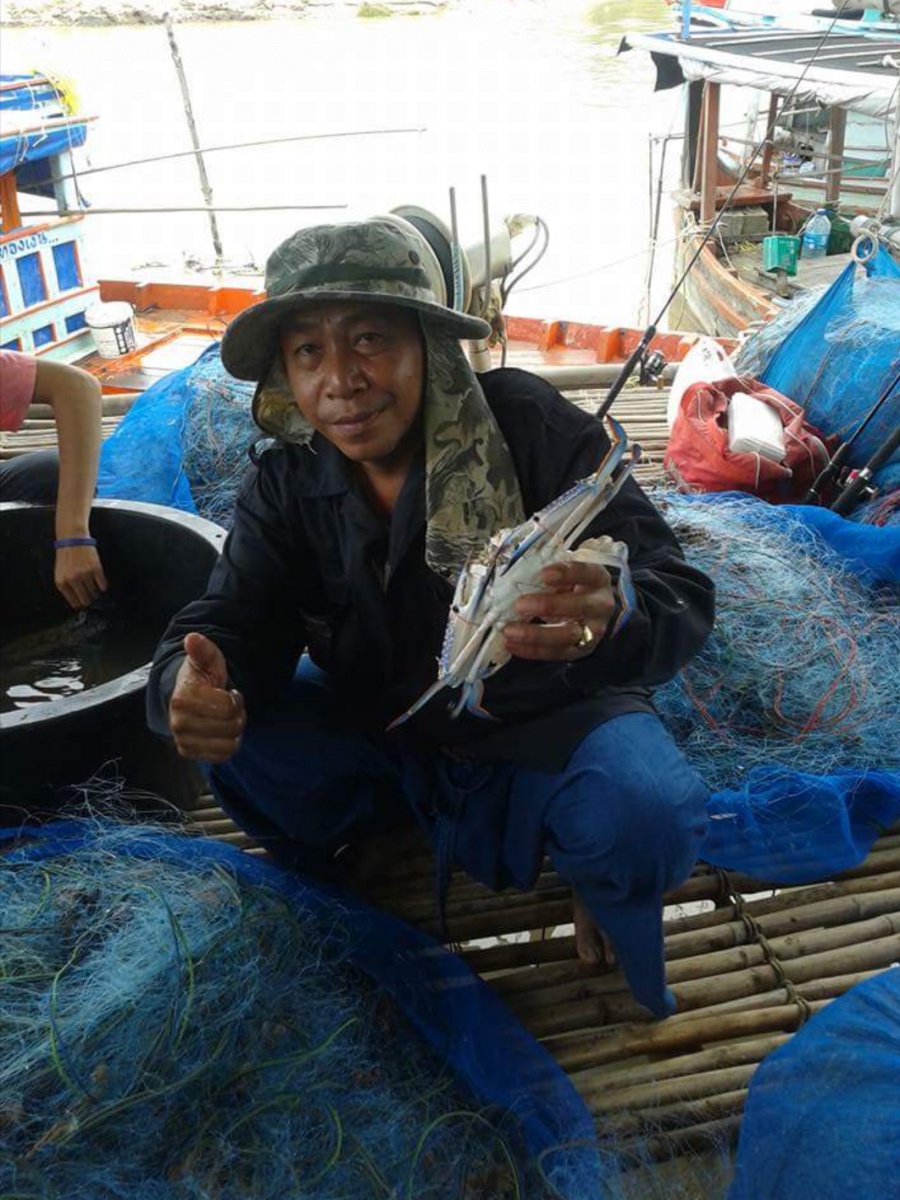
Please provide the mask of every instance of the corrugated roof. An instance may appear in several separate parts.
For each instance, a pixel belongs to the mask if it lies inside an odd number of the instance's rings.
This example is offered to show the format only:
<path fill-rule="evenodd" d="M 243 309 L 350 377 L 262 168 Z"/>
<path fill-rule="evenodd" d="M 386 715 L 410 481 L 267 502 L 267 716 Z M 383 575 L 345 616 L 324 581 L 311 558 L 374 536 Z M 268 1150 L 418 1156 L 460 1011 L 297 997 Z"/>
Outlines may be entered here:
<path fill-rule="evenodd" d="M 891 66 L 888 59 L 894 55 L 900 65 L 900 37 L 887 34 L 877 37 L 869 35 L 833 32 L 826 35 L 821 31 L 746 30 L 715 32 L 694 35 L 686 42 L 677 36 L 672 42 L 694 52 L 698 47 L 714 49 L 743 57 L 804 65 L 814 62 L 820 66 L 852 72 L 881 73 L 894 86 L 898 78 L 898 65 Z"/>
<path fill-rule="evenodd" d="M 687 79 L 705 79 L 785 94 L 790 91 L 824 104 L 850 107 L 880 118 L 894 113 L 900 74 L 900 35 L 874 35 L 839 32 L 744 29 L 695 33 L 687 40 L 674 33 L 627 34 L 620 48 L 649 50 L 658 68 L 657 90 L 672 87 Z"/>

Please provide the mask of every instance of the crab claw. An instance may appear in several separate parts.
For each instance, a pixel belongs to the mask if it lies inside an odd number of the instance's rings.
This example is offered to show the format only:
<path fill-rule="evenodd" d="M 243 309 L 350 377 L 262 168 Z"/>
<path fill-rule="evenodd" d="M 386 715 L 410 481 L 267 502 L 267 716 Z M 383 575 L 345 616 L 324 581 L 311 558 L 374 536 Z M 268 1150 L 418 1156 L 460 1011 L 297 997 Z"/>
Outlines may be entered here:
<path fill-rule="evenodd" d="M 425 706 L 432 698 L 450 684 L 445 680 L 438 680 L 432 685 L 415 701 L 413 705 L 391 722 L 386 728 L 386 732 L 390 732 L 402 725 Z"/>

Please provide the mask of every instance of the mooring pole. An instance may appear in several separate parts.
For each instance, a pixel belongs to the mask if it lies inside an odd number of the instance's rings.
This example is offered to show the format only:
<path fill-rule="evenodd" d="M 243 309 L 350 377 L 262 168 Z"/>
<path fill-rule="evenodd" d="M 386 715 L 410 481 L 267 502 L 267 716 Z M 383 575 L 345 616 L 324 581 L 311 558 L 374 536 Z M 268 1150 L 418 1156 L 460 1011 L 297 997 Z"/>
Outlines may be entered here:
<path fill-rule="evenodd" d="M 211 186 L 207 174 L 198 136 L 187 82 L 170 15 L 166 13 L 163 18 L 169 42 L 170 48 L 182 95 L 185 113 L 190 133 L 199 175 L 203 197 L 208 211 L 208 217 L 215 256 L 215 270 L 221 270 L 224 259 L 223 250 L 216 217 L 212 209 L 213 199 Z"/>

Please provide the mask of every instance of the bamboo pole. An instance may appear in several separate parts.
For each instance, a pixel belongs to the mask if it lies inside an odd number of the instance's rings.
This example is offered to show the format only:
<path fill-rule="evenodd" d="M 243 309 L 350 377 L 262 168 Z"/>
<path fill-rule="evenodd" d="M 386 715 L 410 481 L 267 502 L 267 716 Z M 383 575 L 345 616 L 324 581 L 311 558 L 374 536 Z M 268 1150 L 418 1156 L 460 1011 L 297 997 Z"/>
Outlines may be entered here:
<path fill-rule="evenodd" d="M 760 918 L 756 923 L 778 958 L 790 959 L 803 954 L 854 943 L 900 930 L 900 889 L 887 889 L 861 898 L 847 897 L 784 913 L 774 913 Z M 666 941 L 669 982 L 674 983 L 736 969 L 736 965 L 753 965 L 766 961 L 766 953 L 756 941 L 754 929 L 743 921 L 732 921 L 717 927 L 714 931 L 702 930 L 692 934 L 681 934 L 675 953 Z M 598 977 L 598 971 L 577 961 L 574 938 L 565 938 L 565 949 L 538 969 L 533 966 L 491 979 L 493 989 L 507 999 L 521 993 L 535 994 L 545 990 L 554 998 L 559 988 L 567 988 Z M 477 952 L 468 958 L 471 966 L 484 971 Z"/>
<path fill-rule="evenodd" d="M 523 942 L 507 943 L 485 948 L 479 948 L 463 951 L 468 964 L 481 975 L 490 975 L 496 971 L 524 969 L 571 960 L 576 954 L 575 936 L 566 935 L 548 938 L 535 942 Z M 499 980 L 491 979 L 493 987 Z"/>
<path fill-rule="evenodd" d="M 486 920 L 490 923 L 495 918 L 506 926 L 513 922 L 510 928 L 497 928 L 497 932 L 513 932 L 525 928 L 535 928 L 531 924 L 524 926 L 517 922 L 517 913 L 539 911 L 546 907 L 551 908 L 563 904 L 568 915 L 561 921 L 551 922 L 558 924 L 572 921 L 572 892 L 568 885 L 558 886 L 539 892 L 517 892 L 491 893 L 476 887 L 458 896 L 451 887 L 446 899 L 447 923 L 454 926 L 453 932 L 457 934 L 457 928 L 465 925 L 467 929 L 475 922 Z M 392 913 L 412 923 L 433 918 L 436 905 L 432 894 L 411 896 L 406 902 L 390 905 Z M 429 890 L 434 886 L 429 879 Z"/>
<path fill-rule="evenodd" d="M 699 195 L 702 186 L 703 166 L 706 156 L 705 142 L 706 138 L 707 120 L 706 112 L 707 104 L 707 92 L 705 83 L 702 87 L 697 133 L 697 141 L 693 174 L 691 182 L 691 190 L 693 194 Z"/>
<path fill-rule="evenodd" d="M 740 1116 L 732 1116 L 719 1120 L 711 1121 L 684 1130 L 674 1131 L 654 1137 L 641 1138 L 635 1144 L 634 1152 L 638 1168 L 649 1159 L 659 1162 L 669 1161 L 686 1153 L 696 1153 L 711 1149 L 720 1153 L 729 1146 L 736 1143 L 740 1127 Z M 629 1154 L 629 1144 L 625 1142 L 618 1148 L 622 1154 Z"/>
<path fill-rule="evenodd" d="M 638 1022 L 650 1020 L 647 1013 L 634 999 L 622 979 L 618 993 L 604 994 L 598 991 L 588 999 L 573 1000 L 556 1008 L 521 1010 L 517 1004 L 509 1003 L 510 1008 L 534 1036 L 540 1039 L 562 1033 L 579 1031 L 594 1027 Z"/>
<path fill-rule="evenodd" d="M 645 1108 L 703 1098 L 745 1089 L 759 1064 L 754 1062 L 738 1066 L 696 1073 L 691 1076 L 620 1089 L 608 1094 L 591 1091 L 589 1107 L 594 1115 L 637 1108 Z"/>
<path fill-rule="evenodd" d="M 49 433 L 55 436 L 58 423 L 53 419 L 27 417 L 16 432 L 20 434 L 26 434 L 30 433 L 36 436 Z M 106 428 L 114 428 L 119 422 L 121 417 L 103 414 L 101 418 L 101 427 Z"/>
<path fill-rule="evenodd" d="M 768 946 L 783 963 L 802 956 L 848 945 L 853 945 L 900 933 L 900 893 L 887 892 L 884 902 L 886 906 L 882 911 L 865 919 L 847 921 L 827 928 L 797 929 L 780 936 L 767 936 Z"/>
<path fill-rule="evenodd" d="M 900 916 L 895 909 L 868 920 L 794 933 L 781 937 L 767 939 L 770 950 L 783 965 L 805 956 L 887 938 L 900 932 Z M 705 953 L 673 961 L 668 969 L 669 982 L 676 983 L 697 980 L 745 966 L 754 966 L 766 961 L 769 956 L 765 948 L 759 943 L 749 943 L 720 951 Z"/>
<path fill-rule="evenodd" d="M 217 835 L 216 840 L 225 843 L 239 846 L 252 845 L 252 841 L 247 834 L 241 831 L 237 831 L 234 833 L 223 833 Z"/>
<path fill-rule="evenodd" d="M 853 879 L 885 872 L 900 870 L 900 847 L 889 846 L 883 850 L 877 842 L 862 863 L 835 876 L 837 880 Z M 784 884 L 736 872 L 732 872 L 729 876 L 733 888 L 742 893 L 771 890 L 783 888 Z"/>
<path fill-rule="evenodd" d="M 450 933 L 458 942 L 503 934 L 524 933 L 572 922 L 572 900 L 570 892 L 566 897 L 549 903 L 530 904 L 508 908 L 502 905 L 485 913 L 461 916 L 448 908 L 447 915 L 447 925 Z"/>
<path fill-rule="evenodd" d="M 826 929 L 813 929 L 768 939 L 768 947 L 748 940 L 750 933 L 742 923 L 738 927 L 745 934 L 745 943 L 711 952 L 703 948 L 690 957 L 671 961 L 667 971 L 669 984 L 684 983 L 766 965 L 772 953 L 783 964 L 809 956 L 877 941 L 900 933 L 900 893 L 889 892 L 881 898 L 882 912 L 875 917 Z M 540 971 L 524 971 L 492 980 L 493 988 L 521 1012 L 621 990 L 620 973 L 601 973 L 576 961 L 544 968 Z"/>
<path fill-rule="evenodd" d="M 730 1039 L 752 1038 L 771 1033 L 793 1034 L 803 1022 L 803 1015 L 796 1005 L 781 1004 L 760 1010 L 731 1012 L 714 1015 L 691 1013 L 677 1014 L 660 1024 L 633 1026 L 616 1031 L 600 1030 L 550 1044 L 549 1048 L 564 1070 L 571 1072 L 593 1067 L 610 1067 L 623 1063 L 628 1064 L 638 1057 L 651 1055 L 657 1058 L 699 1052 L 711 1042 L 724 1042 Z M 813 1012 L 819 1011 L 831 1001 L 819 1000 L 809 1004 Z"/>
<path fill-rule="evenodd" d="M 207 210 L 216 263 L 216 268 L 220 269 L 224 258 L 223 249 L 215 213 L 212 208 L 213 198 L 194 118 L 190 94 L 170 14 L 165 13 L 163 18 L 170 49 L 182 96 L 184 109 L 193 148 L 205 204 Z"/>
<path fill-rule="evenodd" d="M 103 395 L 101 400 L 102 416 L 121 416 L 128 412 L 134 403 L 142 393 L 137 392 L 112 395 Z M 53 417 L 53 408 L 49 404 L 39 403 L 32 403 L 27 411 L 27 419 L 48 419 Z"/>
<path fill-rule="evenodd" d="M 206 820 L 201 823 L 194 820 L 190 821 L 188 827 L 199 829 L 205 836 L 221 840 L 223 835 L 240 835 L 246 839 L 247 835 L 240 831 L 228 817 L 217 820 Z"/>
<path fill-rule="evenodd" d="M 830 999 L 842 994 L 851 986 L 880 974 L 884 969 L 884 964 L 850 974 L 815 980 L 800 985 L 782 986 L 721 1001 L 706 1009 L 701 1008 L 692 1010 L 699 1014 L 707 1013 L 715 1017 L 722 1013 L 763 1009 L 775 1004 L 795 1005 L 799 999 L 807 1003 L 813 1000 Z"/>
<path fill-rule="evenodd" d="M 222 809 L 209 807 L 195 807 L 183 804 L 181 809 L 183 816 L 205 827 L 210 824 L 224 817 L 225 815 Z"/>
<path fill-rule="evenodd" d="M 426 127 L 364 129 L 315 134 L 290 135 L 245 142 L 199 147 L 199 152 L 203 155 L 224 151 L 254 148 L 290 143 L 400 134 L 420 134 L 426 132 Z M 98 173 L 138 166 L 144 166 L 163 161 L 169 161 L 197 154 L 198 150 L 195 148 L 189 151 L 180 151 L 87 168 L 69 175 L 54 176 L 54 183 L 80 179 Z"/>
<path fill-rule="evenodd" d="M 564 883 L 556 889 L 548 878 L 544 895 L 529 893 L 492 893 L 476 884 L 473 891 L 460 893 L 480 897 L 455 904 L 453 884 L 447 899 L 447 925 L 453 937 L 460 941 L 570 924 L 572 919 Z M 697 873 L 664 899 L 668 907 L 704 900 L 721 902 L 723 889 L 734 893 L 744 890 L 769 890 L 772 886 L 738 876 L 728 876 L 717 873 Z M 373 898 L 374 902 L 412 923 L 435 927 L 433 900 L 422 895 L 423 889 L 432 887 L 430 871 L 420 884 L 417 896 L 409 885 L 401 892 L 377 889 Z M 885 851 L 873 850 L 866 863 L 840 877 L 845 880 L 870 878 L 900 862 L 900 849 L 889 848 Z M 710 924 L 720 923 L 720 918 L 709 918 Z"/>
<path fill-rule="evenodd" d="M 810 887 L 786 889 L 773 896 L 744 902 L 742 907 L 759 923 L 771 914 L 789 914 L 796 910 L 822 903 L 900 888 L 900 872 L 890 872 L 883 875 L 868 876 L 836 883 L 818 884 Z M 716 909 L 666 921 L 667 944 L 678 947 L 682 937 L 703 929 L 713 930 L 719 926 L 739 919 L 737 906 L 732 904 Z"/>
<path fill-rule="evenodd" d="M 22 217 L 35 218 L 54 216 L 145 215 L 165 215 L 185 213 L 204 213 L 208 215 L 211 224 L 215 223 L 218 231 L 215 214 L 223 212 L 253 212 L 251 213 L 294 211 L 342 210 L 347 208 L 347 203 L 307 204 L 296 203 L 273 205 L 215 205 L 211 203 L 200 206 L 196 205 L 124 207 L 109 208 L 93 207 L 89 209 L 73 208 L 59 209 L 58 214 L 49 210 L 31 210 L 21 213 Z"/>
<path fill-rule="evenodd" d="M 529 1003 L 522 997 L 509 998 L 508 1004 L 535 1036 L 546 1037 L 640 1018 L 643 1012 L 630 995 L 610 993 L 612 977 L 603 977 L 589 987 L 586 980 L 568 996 L 556 995 L 549 1004 L 545 993 L 539 993 L 540 1003 Z M 767 1007 L 771 996 L 791 1000 L 789 989 L 781 985 L 777 972 L 769 963 L 762 963 L 724 976 L 694 980 L 672 985 L 680 1012 L 709 1010 L 728 1005 L 735 1007 Z M 805 999 L 820 999 L 829 980 L 885 969 L 900 956 L 900 938 L 893 936 L 865 945 L 817 954 L 790 963 L 782 968 L 795 993 Z"/>
<path fill-rule="evenodd" d="M 631 1111 L 594 1113 L 598 1118 L 598 1135 L 602 1146 L 604 1139 L 612 1139 L 613 1151 L 622 1138 L 638 1139 L 649 1134 L 665 1134 L 705 1124 L 711 1120 L 740 1115 L 746 1102 L 747 1088 L 740 1088 L 732 1091 L 710 1095 L 691 1100 L 660 1105 Z M 587 1103 L 590 1110 L 591 1102 L 588 1097 Z"/>
<path fill-rule="evenodd" d="M 600 1067 L 596 1066 L 570 1072 L 570 1079 L 584 1096 L 600 1091 L 612 1095 L 618 1090 L 659 1083 L 712 1070 L 729 1069 L 733 1067 L 757 1064 L 767 1055 L 793 1037 L 793 1032 L 779 1032 L 760 1037 L 721 1044 L 709 1049 L 646 1063 L 638 1063 L 632 1066 Z"/>
<path fill-rule="evenodd" d="M 860 945 L 838 947 L 781 963 L 781 969 L 785 977 L 793 984 L 824 980 L 835 974 L 887 967 L 900 956 L 900 936 L 892 934 Z M 707 1007 L 730 1000 L 743 998 L 756 992 L 779 986 L 781 982 L 775 968 L 766 961 L 711 978 L 692 978 L 672 983 L 680 1004 L 687 1008 Z"/>
<path fill-rule="evenodd" d="M 483 911 L 493 906 L 503 906 L 510 902 L 525 900 L 534 903 L 535 898 L 559 898 L 560 893 L 571 892 L 570 886 L 551 870 L 541 874 L 530 891 L 511 889 L 495 892 L 476 880 L 461 873 L 454 875 L 449 885 L 447 893 L 447 903 L 464 911 L 463 905 L 473 905 L 471 911 Z M 385 891 L 379 880 L 373 890 L 381 903 L 394 905 L 406 912 L 412 912 L 425 904 L 426 897 L 411 890 L 410 883 L 431 891 L 433 884 L 435 865 L 433 859 L 424 861 L 421 875 L 410 878 L 404 888 Z"/>

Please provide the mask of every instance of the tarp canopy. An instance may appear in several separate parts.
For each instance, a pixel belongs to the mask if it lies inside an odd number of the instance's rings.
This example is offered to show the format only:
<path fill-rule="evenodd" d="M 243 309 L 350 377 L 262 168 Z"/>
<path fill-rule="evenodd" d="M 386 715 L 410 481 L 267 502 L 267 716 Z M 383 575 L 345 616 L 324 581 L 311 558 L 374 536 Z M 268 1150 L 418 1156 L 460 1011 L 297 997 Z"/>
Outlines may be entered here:
<path fill-rule="evenodd" d="M 791 93 L 796 103 L 816 103 L 828 106 L 839 105 L 880 119 L 892 116 L 896 108 L 896 90 L 900 73 L 900 37 L 886 34 L 882 37 L 850 33 L 799 31 L 745 29 L 692 34 L 687 41 L 674 33 L 627 34 L 620 48 L 649 50 L 657 68 L 656 91 L 671 88 L 687 80 L 701 80 L 748 87 L 780 95 Z"/>

